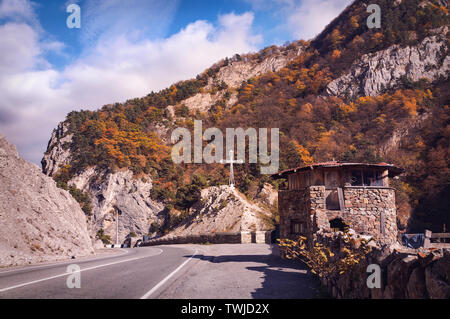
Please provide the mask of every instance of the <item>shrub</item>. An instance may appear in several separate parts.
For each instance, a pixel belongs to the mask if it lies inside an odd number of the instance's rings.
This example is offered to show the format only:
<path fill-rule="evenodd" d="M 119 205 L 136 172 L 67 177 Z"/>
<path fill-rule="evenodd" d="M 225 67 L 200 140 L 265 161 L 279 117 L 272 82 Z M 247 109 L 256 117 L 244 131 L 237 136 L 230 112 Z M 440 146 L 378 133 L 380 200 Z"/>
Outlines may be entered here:
<path fill-rule="evenodd" d="M 101 229 L 97 232 L 96 237 L 96 238 L 101 240 L 104 244 L 111 244 L 111 237 L 108 235 L 104 234 L 104 230 L 102 229 Z"/>
<path fill-rule="evenodd" d="M 162 227 L 159 223 L 155 221 L 155 222 L 152 223 L 149 229 L 149 233 L 154 233 L 159 234 L 161 232 L 162 228 Z"/>
<path fill-rule="evenodd" d="M 164 202 L 170 200 L 173 195 L 171 193 L 169 189 L 158 186 L 153 186 L 153 187 L 150 194 L 151 199 L 161 201 L 159 202 Z"/>
<path fill-rule="evenodd" d="M 74 186 L 70 186 L 69 188 L 69 192 L 80 205 L 81 208 L 86 215 L 92 215 L 92 203 L 90 198 L 88 194 L 78 189 Z"/>
<path fill-rule="evenodd" d="M 306 242 L 306 237 L 301 236 L 296 240 L 283 239 L 279 240 L 280 246 L 284 249 L 287 259 L 301 259 L 310 268 L 312 273 L 316 274 L 320 277 L 335 277 L 341 275 L 348 270 L 352 268 L 357 264 L 371 251 L 371 247 L 367 245 L 367 241 L 361 239 L 361 244 L 357 249 L 352 243 L 351 234 L 346 233 L 342 236 L 343 244 L 339 253 L 335 254 L 329 246 L 316 242 L 309 248 Z"/>

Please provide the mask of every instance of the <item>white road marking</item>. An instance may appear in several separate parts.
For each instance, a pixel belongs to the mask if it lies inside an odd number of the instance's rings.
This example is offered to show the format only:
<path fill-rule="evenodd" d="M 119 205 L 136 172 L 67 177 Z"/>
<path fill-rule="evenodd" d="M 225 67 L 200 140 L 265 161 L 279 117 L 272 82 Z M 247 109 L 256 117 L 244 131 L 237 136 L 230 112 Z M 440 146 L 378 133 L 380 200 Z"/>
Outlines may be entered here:
<path fill-rule="evenodd" d="M 70 274 L 66 273 L 62 273 L 64 274 L 61 274 L 36 280 L 4 288 L 0 289 L 0 292 L 3 292 L 14 289 L 33 284 L 53 279 L 70 275 Z M 80 272 L 96 269 L 104 267 L 122 263 L 141 259 L 155 256 L 160 255 L 163 251 L 162 249 L 156 248 L 154 248 L 159 250 L 159 253 L 155 255 L 146 256 L 142 257 L 137 257 L 119 261 L 114 262 L 100 265 L 86 268 L 81 270 Z"/>
<path fill-rule="evenodd" d="M 198 250 L 196 249 L 194 253 L 189 259 L 185 261 L 177 268 L 162 280 L 155 286 L 149 291 L 140 298 L 141 299 L 146 299 L 149 297 L 164 284 L 176 273 L 192 259 L 197 254 Z"/>
<path fill-rule="evenodd" d="M 122 254 L 113 255 L 109 256 L 104 256 L 100 255 L 100 256 L 90 258 L 90 257 L 85 256 L 78 258 L 80 259 L 61 260 L 53 262 L 48 264 L 44 264 L 40 266 L 32 266 L 34 267 L 26 266 L 20 266 L 16 269 L 4 270 L 0 270 L 0 277 L 1 275 L 6 274 L 14 272 L 20 272 L 32 270 L 49 268 L 72 264 L 77 262 L 78 263 L 95 261 L 99 261 L 110 258 L 115 257 L 120 257 L 129 253 L 129 251 L 125 250 L 124 250 Z"/>

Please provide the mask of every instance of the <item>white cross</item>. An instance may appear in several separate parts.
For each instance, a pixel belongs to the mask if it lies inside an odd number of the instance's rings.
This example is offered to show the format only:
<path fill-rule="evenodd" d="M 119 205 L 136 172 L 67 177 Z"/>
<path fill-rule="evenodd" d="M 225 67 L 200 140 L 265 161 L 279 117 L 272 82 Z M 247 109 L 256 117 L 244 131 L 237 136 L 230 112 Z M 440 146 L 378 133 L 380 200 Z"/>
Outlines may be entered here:
<path fill-rule="evenodd" d="M 231 189 L 234 189 L 234 174 L 233 165 L 234 163 L 239 164 L 241 164 L 245 161 L 241 160 L 234 160 L 234 155 L 233 150 L 229 150 L 230 158 L 229 160 L 220 160 L 220 163 L 223 164 L 230 164 L 230 172 L 229 185 Z"/>

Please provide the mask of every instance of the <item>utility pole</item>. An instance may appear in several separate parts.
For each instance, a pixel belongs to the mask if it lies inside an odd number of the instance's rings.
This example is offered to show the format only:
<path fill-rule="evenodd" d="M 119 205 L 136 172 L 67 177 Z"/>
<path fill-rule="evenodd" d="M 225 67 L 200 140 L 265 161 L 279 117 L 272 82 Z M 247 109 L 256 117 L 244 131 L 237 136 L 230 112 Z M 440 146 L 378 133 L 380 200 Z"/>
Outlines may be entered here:
<path fill-rule="evenodd" d="M 118 225 L 119 227 L 119 211 L 117 211 L 116 227 L 116 245 L 119 245 L 119 230 L 117 229 L 119 229 Z"/>

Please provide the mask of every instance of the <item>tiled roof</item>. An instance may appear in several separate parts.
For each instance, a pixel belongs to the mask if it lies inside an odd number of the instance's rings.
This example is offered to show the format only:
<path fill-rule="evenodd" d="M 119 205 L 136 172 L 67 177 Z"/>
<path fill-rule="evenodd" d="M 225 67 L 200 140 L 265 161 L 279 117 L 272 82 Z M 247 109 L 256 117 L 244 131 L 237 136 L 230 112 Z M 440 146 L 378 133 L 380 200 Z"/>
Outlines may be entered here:
<path fill-rule="evenodd" d="M 343 163 L 332 161 L 328 161 L 330 162 L 326 162 L 316 163 L 312 164 L 289 169 L 287 170 L 281 171 L 272 175 L 275 178 L 280 178 L 290 174 L 295 173 L 301 171 L 311 170 L 320 168 L 341 167 L 352 167 L 356 168 L 367 167 L 371 167 L 384 168 L 389 170 L 389 175 L 392 177 L 400 174 L 404 171 L 401 168 L 397 167 L 392 164 L 384 163 L 385 162 L 375 164 L 363 163 Z"/>

